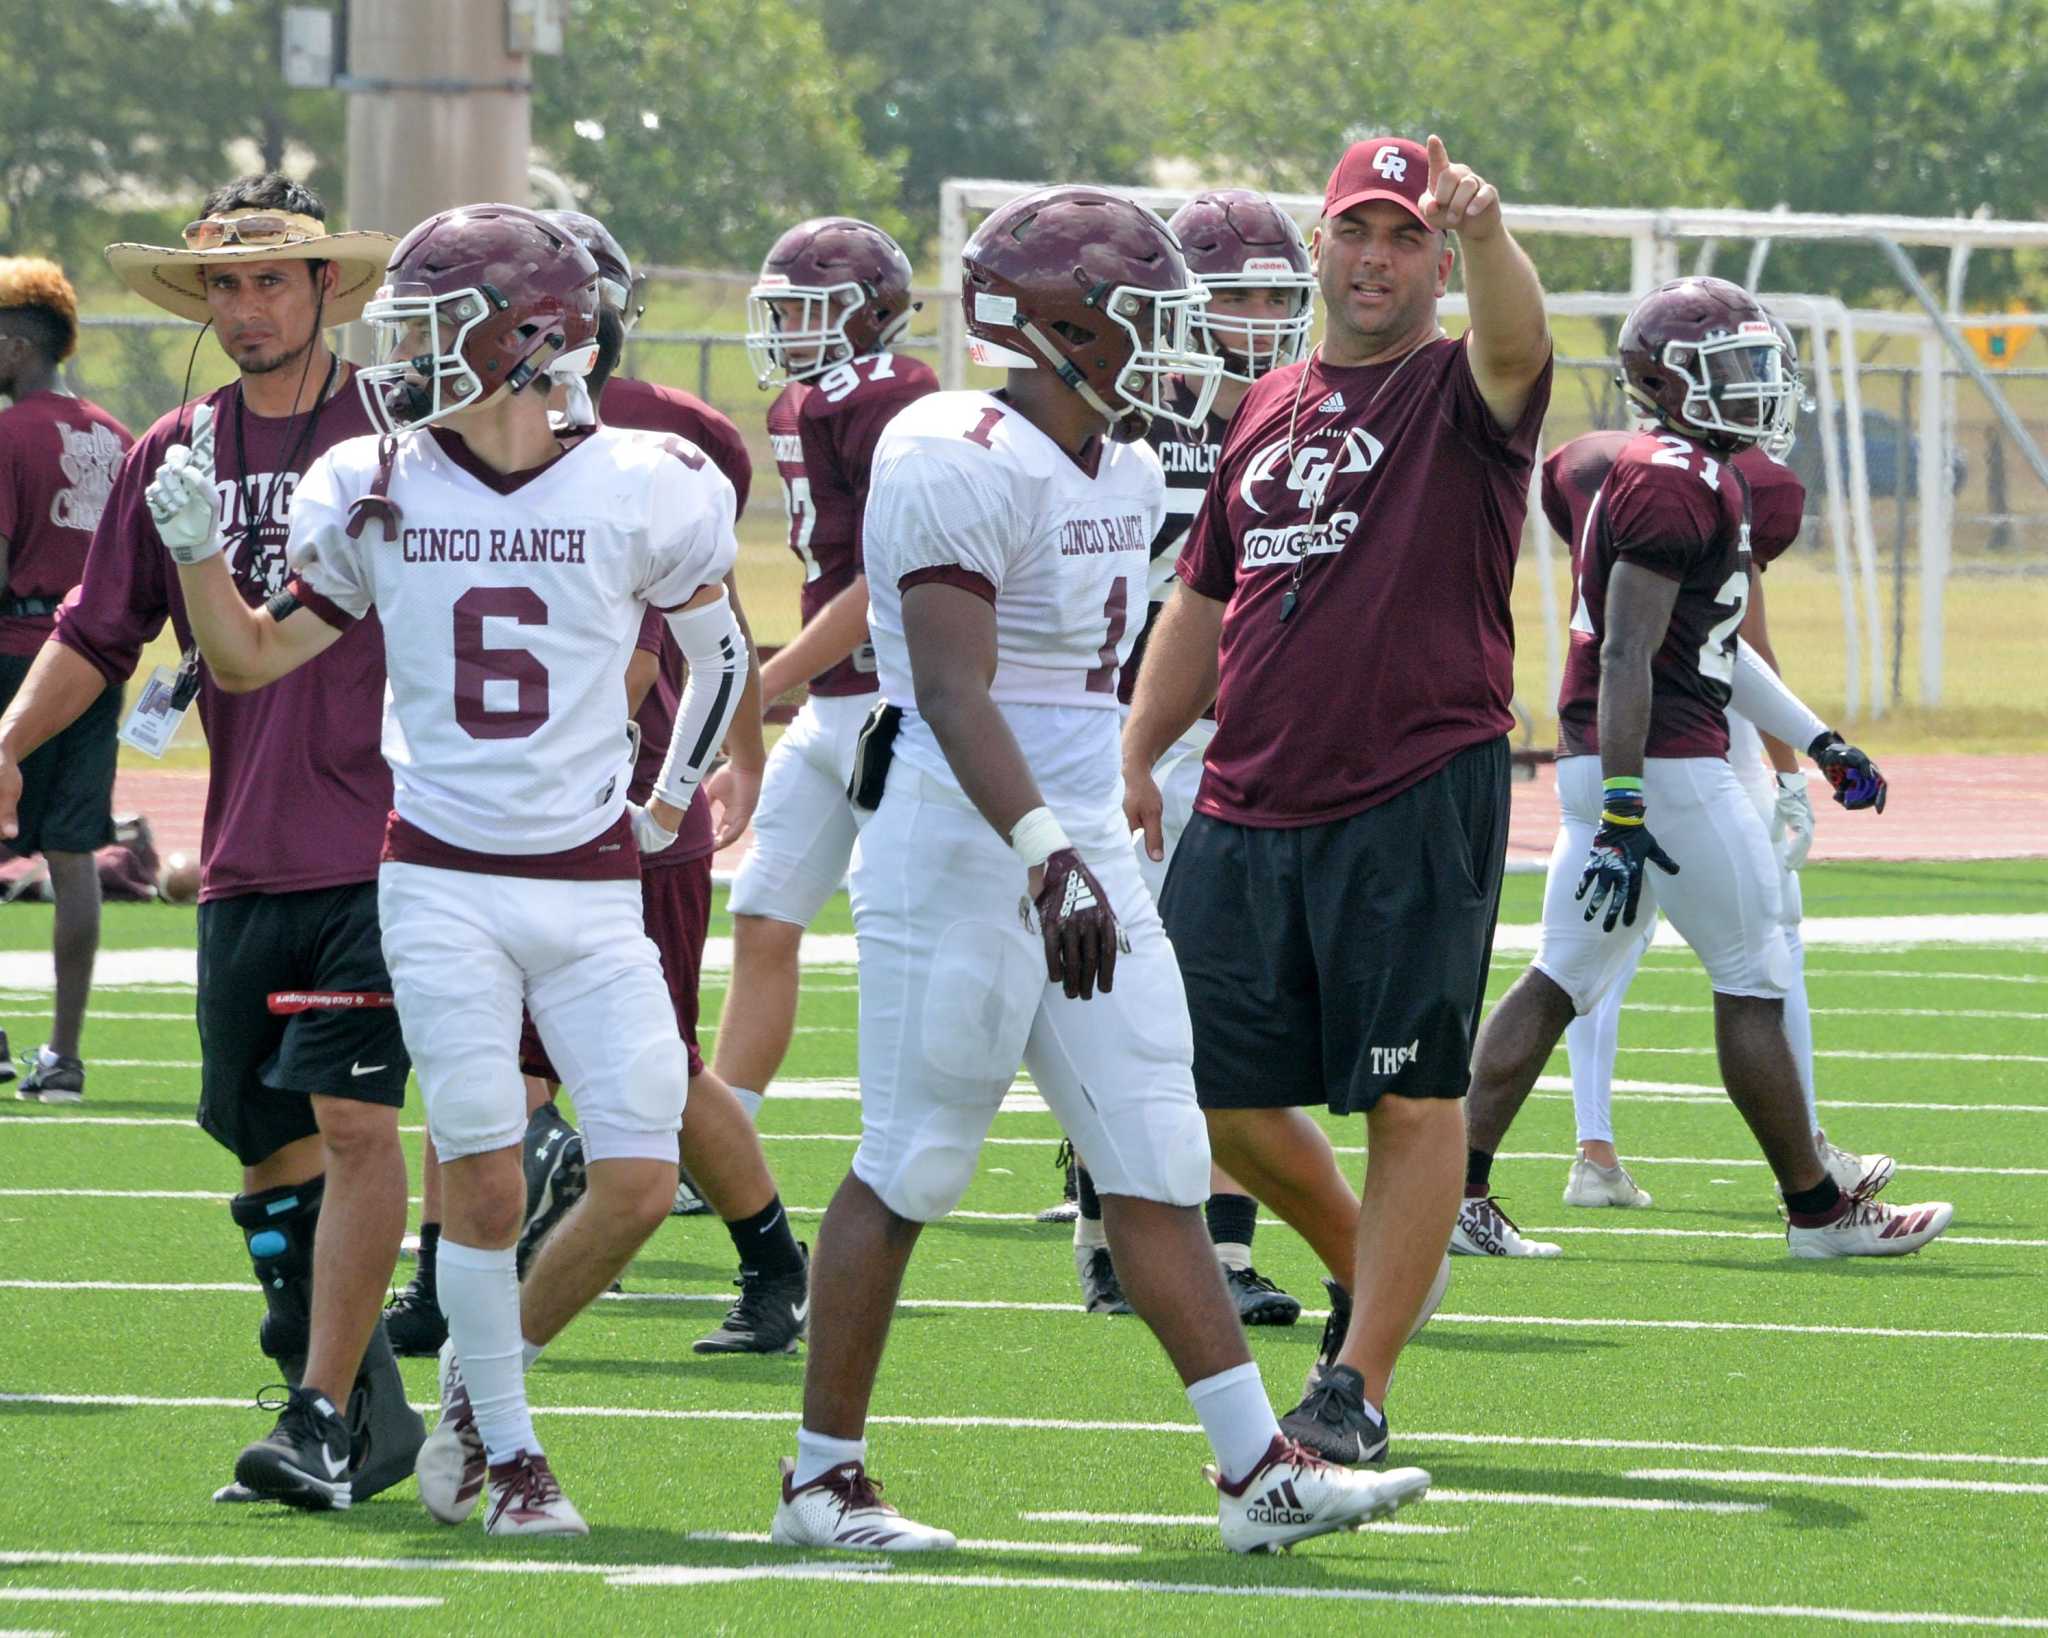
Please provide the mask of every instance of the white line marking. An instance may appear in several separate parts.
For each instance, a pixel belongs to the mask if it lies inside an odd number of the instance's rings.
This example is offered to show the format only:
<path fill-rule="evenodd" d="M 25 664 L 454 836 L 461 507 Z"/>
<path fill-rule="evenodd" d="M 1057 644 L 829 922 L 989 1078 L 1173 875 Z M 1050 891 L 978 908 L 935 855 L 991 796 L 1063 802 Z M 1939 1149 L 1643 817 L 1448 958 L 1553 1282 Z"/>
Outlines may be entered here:
<path fill-rule="evenodd" d="M 2048 977 L 1939 969 L 1832 969 L 1808 967 L 1803 970 L 1806 978 L 1907 980 L 1914 981 L 1947 981 L 2028 985 L 2048 985 Z M 1654 970 L 1698 973 L 1698 967 L 1689 965 Z"/>
<path fill-rule="evenodd" d="M 1879 1062 L 1947 1062 L 2048 1064 L 2048 1055 L 1981 1053 L 1946 1051 L 1874 1051 L 1855 1049 L 1822 1049 L 1815 1052 L 1815 1058 Z M 1618 1049 L 1621 1054 L 1711 1056 L 1718 1050 L 1714 1045 L 1688 1046 L 1633 1046 L 1623 1041 Z"/>
<path fill-rule="evenodd" d="M 2033 1022 L 2048 1021 L 2048 1013 L 1994 1009 L 1858 1008 L 1830 1007 L 1812 1007 L 1811 1012 L 1813 1017 L 1903 1017 L 1992 1021 Z M 1629 1001 L 1624 1004 L 1624 1014 L 1633 1013 L 1668 1015 L 1711 1015 L 1715 1010 L 1713 1006 L 1701 1004 L 1657 1004 Z"/>
<path fill-rule="evenodd" d="M 1135 1543 L 994 1540 L 960 1538 L 957 1543 L 958 1549 L 1011 1553 L 1114 1557 L 1135 1556 L 1144 1550 Z M 687 1532 L 686 1539 L 693 1541 L 759 1545 L 770 1543 L 769 1532 L 755 1532 L 703 1530 Z M 1217 1520 L 1211 1516 L 1207 1521 L 1213 1526 Z"/>
<path fill-rule="evenodd" d="M 83 1588 L 47 1588 L 0 1586 L 0 1601 L 56 1603 L 192 1606 L 199 1605 L 249 1607 L 337 1609 L 428 1609 L 442 1606 L 446 1600 L 432 1596 L 308 1594 L 181 1590 L 150 1591 L 131 1589 Z"/>
<path fill-rule="evenodd" d="M 1020 1512 L 1019 1517 L 1027 1521 L 1057 1523 L 1101 1523 L 1144 1527 L 1217 1526 L 1217 1516 L 1211 1513 L 1181 1514 L 1129 1513 L 1054 1510 Z M 1441 1535 L 1469 1533 L 1471 1526 L 1414 1524 L 1398 1520 L 1384 1520 L 1366 1523 L 1364 1530 L 1390 1534 Z"/>
<path fill-rule="evenodd" d="M 1759 1156 L 1732 1157 L 1649 1156 L 1632 1154 L 1627 1158 L 1632 1166 L 1668 1165 L 1719 1168 L 1766 1168 L 1769 1163 Z M 2048 1168 L 1964 1167 L 1908 1162 L 1909 1171 L 1948 1175 L 2048 1177 Z M 1498 1153 L 1495 1159 L 1568 1162 L 1575 1156 L 1565 1152 L 1523 1151 Z M 1363 1149 L 1336 1147 L 1337 1153 L 1364 1153 Z"/>
<path fill-rule="evenodd" d="M 1531 1225 L 1521 1231 L 1532 1236 L 1564 1235 L 1767 1241 L 1783 1242 L 1783 1231 L 1742 1231 L 1641 1227 L 1562 1225 Z M 2028 1248 L 2048 1248 L 2048 1239 L 2010 1239 L 1997 1237 L 1943 1235 L 1943 1245 L 1959 1245 Z"/>
<path fill-rule="evenodd" d="M 1999 1495 L 2048 1495 L 2048 1483 L 1978 1480 L 1896 1475 L 1841 1475 L 1751 1470 L 1702 1470 L 1679 1468 L 1647 1468 L 1628 1471 L 1629 1479 L 1713 1483 L 1779 1484 L 1805 1486 L 1946 1491 Z"/>
<path fill-rule="evenodd" d="M 2048 1331 L 1986 1331 L 1809 1325 L 1774 1322 L 1439 1313 L 1431 1323 L 1591 1329 L 1648 1329 L 1871 1338 L 1932 1341 L 2048 1342 Z M 254 1293 L 260 1288 L 245 1282 L 142 1282 L 0 1279 L 0 1289 L 64 1292 L 86 1291 L 171 1294 Z M 896 1305 L 903 1310 L 1086 1314 L 1079 1303 L 973 1299 L 904 1298 Z M 599 1299 L 604 1302 L 731 1304 L 729 1293 L 607 1292 Z M 1304 1309 L 1304 1318 L 1324 1317 L 1321 1311 Z"/>
<path fill-rule="evenodd" d="M 1830 1445 L 1791 1446 L 1488 1433 L 1418 1432 L 1402 1428 L 1400 1442 L 1459 1446 L 1829 1459 L 1877 1462 L 2048 1468 L 2048 1457 L 1987 1453 L 1872 1450 Z M 872 1424 L 933 1429 L 1165 1434 L 1200 1437 L 1204 1432 L 1198 1423 L 983 1416 L 935 1417 L 880 1413 L 869 1417 Z M 795 1424 L 798 1410 L 680 1409 L 536 1405 L 535 1414 L 613 1419 Z M 25 1403 L 129 1409 L 250 1410 L 251 1397 L 198 1397 L 0 1392 L 0 1403 Z M 31 1560 L 0 1552 L 0 1563 Z M 435 1567 L 464 1567 L 460 1562 L 435 1560 Z M 71 1559 L 36 1556 L 34 1562 L 67 1562 Z M 114 1555 L 106 1563 L 130 1563 L 129 1555 Z M 426 1411 L 437 1408 L 436 1401 L 422 1401 L 416 1408 Z"/>
<path fill-rule="evenodd" d="M 1436 1607 L 1728 1616 L 1887 1625 L 1965 1626 L 2040 1630 L 2048 1627 L 2048 1617 L 1981 1615 L 1943 1612 L 1870 1611 L 1864 1609 L 1663 1600 L 1454 1593 L 1396 1589 L 1162 1581 L 1080 1577 L 956 1574 L 814 1561 L 724 1568 L 674 1567 L 608 1578 L 608 1585 L 624 1588 L 718 1585 L 749 1581 L 786 1581 L 897 1588 L 920 1586 L 956 1588 L 1191 1596 L 1231 1599 L 1329 1601 Z"/>
<path fill-rule="evenodd" d="M 216 1191 L 188 1190 L 151 1190 L 56 1188 L 41 1188 L 0 1188 L 0 1198 L 84 1198 L 138 1200 L 161 1200 L 221 1204 L 231 1197 Z"/>
<path fill-rule="evenodd" d="M 2033 944 L 2048 941 L 2048 914 L 1972 915 L 1932 914 L 1884 916 L 1825 916 L 1804 918 L 1799 929 L 1805 946 L 1893 948 L 1938 944 L 1965 945 Z M 1534 953 L 1540 934 L 1540 923 L 1501 924 L 1496 930 L 1493 952 Z M 1685 949 L 1684 941 L 1667 920 L 1660 922 L 1652 946 L 1661 949 Z"/>

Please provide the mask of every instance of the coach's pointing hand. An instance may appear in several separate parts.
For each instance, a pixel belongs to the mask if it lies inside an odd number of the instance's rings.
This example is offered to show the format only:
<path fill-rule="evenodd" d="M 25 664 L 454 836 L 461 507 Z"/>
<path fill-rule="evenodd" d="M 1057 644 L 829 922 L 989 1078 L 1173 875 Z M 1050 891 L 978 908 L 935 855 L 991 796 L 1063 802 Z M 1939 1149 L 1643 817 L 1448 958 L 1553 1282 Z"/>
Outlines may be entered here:
<path fill-rule="evenodd" d="M 1441 230 L 1457 230 L 1464 239 L 1485 238 L 1501 230 L 1500 200 L 1496 189 L 1467 166 L 1450 162 L 1443 139 L 1433 133 L 1426 142 L 1429 164 L 1428 191 L 1422 199 L 1422 214 L 1430 227 Z"/>

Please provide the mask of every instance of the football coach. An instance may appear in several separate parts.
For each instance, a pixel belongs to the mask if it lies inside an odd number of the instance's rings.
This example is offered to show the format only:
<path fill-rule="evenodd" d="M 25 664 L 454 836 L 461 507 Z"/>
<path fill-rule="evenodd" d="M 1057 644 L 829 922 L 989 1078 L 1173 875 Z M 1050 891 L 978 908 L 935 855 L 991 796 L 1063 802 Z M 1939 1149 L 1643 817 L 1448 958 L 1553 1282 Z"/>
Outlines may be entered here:
<path fill-rule="evenodd" d="M 1395 1361 L 1437 1282 L 1462 1192 L 1469 1057 L 1483 997 L 1508 835 L 1513 644 L 1510 593 L 1538 437 L 1551 386 L 1552 349 L 1536 270 L 1504 226 L 1497 190 L 1430 137 L 1426 146 L 1392 136 L 1353 143 L 1333 171 L 1310 246 L 1327 317 L 1325 339 L 1307 361 L 1264 376 L 1238 410 L 1147 655 L 1122 747 L 1128 818 L 1158 858 L 1160 798 L 1149 769 L 1213 698 L 1219 723 L 1160 907 L 1184 974 L 1195 1031 L 1195 1077 L 1217 1161 L 1308 1240 L 1332 1272 L 1333 1318 L 1306 1397 L 1282 1428 L 1336 1461 L 1375 1461 L 1386 1453 L 1385 1394 Z M 1369 1147 L 1362 1198 L 1354 1196 L 1308 1106 L 1365 1115 Z M 1470 328 L 1454 340 L 1437 323 L 1455 260 L 1463 253 Z"/>

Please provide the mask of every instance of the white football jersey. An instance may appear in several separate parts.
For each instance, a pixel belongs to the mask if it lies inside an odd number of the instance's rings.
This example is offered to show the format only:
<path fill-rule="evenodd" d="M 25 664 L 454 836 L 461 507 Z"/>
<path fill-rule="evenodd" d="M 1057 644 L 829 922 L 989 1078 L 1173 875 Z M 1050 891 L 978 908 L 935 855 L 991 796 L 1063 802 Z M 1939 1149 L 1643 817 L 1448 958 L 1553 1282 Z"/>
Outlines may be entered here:
<path fill-rule="evenodd" d="M 1093 476 L 1018 411 L 985 392 L 934 393 L 907 406 L 889 423 L 876 448 L 862 532 L 870 598 L 869 625 L 883 696 L 906 711 L 897 753 L 928 774 L 957 784 L 927 724 L 918 715 L 902 620 L 902 580 L 921 571 L 964 573 L 994 590 L 998 662 L 991 688 L 1050 804 L 1094 810 L 1115 799 L 1119 781 L 1117 676 L 1147 618 L 1149 545 L 1164 516 L 1165 490 L 1158 457 L 1146 443 L 1103 443 Z"/>
<path fill-rule="evenodd" d="M 428 834 L 458 847 L 498 855 L 548 854 L 588 843 L 619 820 L 630 776 L 625 674 L 647 606 L 672 609 L 725 576 L 735 559 L 734 490 L 709 457 L 683 439 L 601 428 L 508 494 L 453 459 L 431 431 L 402 439 L 387 492 L 399 511 L 397 540 L 373 519 L 353 539 L 346 533 L 351 503 L 372 487 L 380 440 L 367 436 L 341 442 L 316 460 L 294 492 L 288 556 L 304 586 L 351 618 L 375 610 L 383 627 L 388 667 L 382 750 L 394 773 L 396 812 Z"/>

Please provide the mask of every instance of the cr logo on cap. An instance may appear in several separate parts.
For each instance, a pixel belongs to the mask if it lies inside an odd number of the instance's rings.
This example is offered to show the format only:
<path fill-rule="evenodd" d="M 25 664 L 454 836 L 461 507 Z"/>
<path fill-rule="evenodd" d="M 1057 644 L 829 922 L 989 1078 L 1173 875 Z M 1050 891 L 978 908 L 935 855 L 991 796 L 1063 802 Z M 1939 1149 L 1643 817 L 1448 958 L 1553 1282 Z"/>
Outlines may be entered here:
<path fill-rule="evenodd" d="M 1408 162 L 1405 156 L 1394 146 L 1390 144 L 1378 148 L 1372 163 L 1373 169 L 1388 181 L 1399 182 L 1404 180 Z"/>

